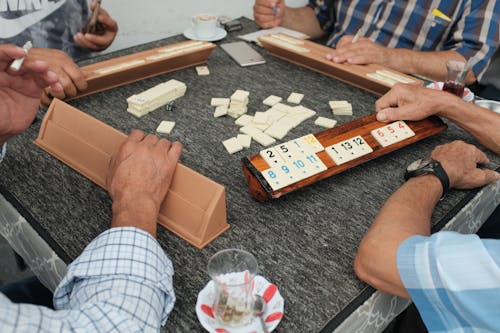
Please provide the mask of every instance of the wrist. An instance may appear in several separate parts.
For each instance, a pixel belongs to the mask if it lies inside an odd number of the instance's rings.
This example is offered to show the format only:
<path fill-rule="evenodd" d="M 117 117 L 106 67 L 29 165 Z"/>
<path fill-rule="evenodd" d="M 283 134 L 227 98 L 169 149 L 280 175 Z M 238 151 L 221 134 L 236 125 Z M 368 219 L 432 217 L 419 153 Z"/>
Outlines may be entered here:
<path fill-rule="evenodd" d="M 447 173 L 439 161 L 429 157 L 428 158 L 416 160 L 408 166 L 404 175 L 405 180 L 417 177 L 421 177 L 425 176 L 430 175 L 434 176 L 436 180 L 438 180 L 441 186 L 441 199 L 449 191 L 450 185 L 450 181 L 449 177 Z"/>
<path fill-rule="evenodd" d="M 385 48 L 386 50 L 385 55 L 386 53 L 385 59 L 386 58 L 384 65 L 404 73 L 408 73 L 412 74 L 415 73 L 415 68 L 417 67 L 414 63 L 415 59 L 413 59 L 412 55 L 410 50 L 399 48 Z"/>
<path fill-rule="evenodd" d="M 435 115 L 441 116 L 448 119 L 453 119 L 455 114 L 460 113 L 464 107 L 464 105 L 469 106 L 468 102 L 464 102 L 461 98 L 448 93 L 439 91 L 441 92 L 437 92 L 441 95 L 433 99 L 434 103 L 433 108 L 438 111 Z"/>
<path fill-rule="evenodd" d="M 443 194 L 443 187 L 441 182 L 435 174 L 431 173 L 417 177 L 410 178 L 406 183 L 409 185 L 425 189 L 425 196 L 432 200 L 434 202 L 438 202 L 442 198 Z"/>
<path fill-rule="evenodd" d="M 151 199 L 140 198 L 140 194 L 135 197 L 137 198 L 121 198 L 113 201 L 112 208 L 113 214 L 112 227 L 119 227 L 130 226 L 139 228 L 149 233 L 154 237 L 156 237 L 156 227 L 159 211 L 158 205 Z"/>

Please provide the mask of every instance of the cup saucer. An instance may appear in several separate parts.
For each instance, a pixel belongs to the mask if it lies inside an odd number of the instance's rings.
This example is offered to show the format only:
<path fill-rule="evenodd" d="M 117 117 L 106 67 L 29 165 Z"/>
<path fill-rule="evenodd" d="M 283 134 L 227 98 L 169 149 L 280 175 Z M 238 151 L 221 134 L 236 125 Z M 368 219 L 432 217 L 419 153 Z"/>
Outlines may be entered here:
<path fill-rule="evenodd" d="M 464 92 L 462 96 L 462 99 L 467 102 L 472 102 L 474 99 L 474 93 L 468 88 L 464 88 Z M 425 87 L 437 90 L 442 90 L 444 85 L 444 83 L 442 82 L 434 82 L 430 83 Z"/>
<path fill-rule="evenodd" d="M 214 35 L 209 37 L 198 37 L 194 32 L 192 27 L 190 27 L 183 32 L 183 35 L 187 38 L 192 40 L 207 41 L 217 41 L 222 39 L 227 36 L 227 31 L 219 27 L 216 27 L 216 31 Z"/>
<path fill-rule="evenodd" d="M 221 324 L 215 319 L 212 309 L 212 305 L 215 294 L 215 283 L 211 281 L 199 292 L 196 307 L 196 311 L 199 321 L 206 330 L 211 333 L 262 333 L 262 328 L 259 320 L 256 316 L 253 321 L 247 325 L 238 327 L 232 327 Z M 277 326 L 281 320 L 284 314 L 284 299 L 280 294 L 276 285 L 269 282 L 263 277 L 259 275 L 254 278 L 253 294 L 261 295 L 266 303 L 265 311 L 263 318 L 269 332 L 273 331 Z"/>

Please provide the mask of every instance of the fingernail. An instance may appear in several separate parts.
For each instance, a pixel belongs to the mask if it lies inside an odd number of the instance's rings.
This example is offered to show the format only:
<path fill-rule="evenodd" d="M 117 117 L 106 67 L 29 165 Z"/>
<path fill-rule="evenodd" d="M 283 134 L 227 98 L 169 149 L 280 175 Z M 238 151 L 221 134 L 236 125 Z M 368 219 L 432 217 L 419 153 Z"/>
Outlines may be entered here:
<path fill-rule="evenodd" d="M 332 55 L 330 54 L 326 54 L 326 59 L 331 60 L 332 60 Z"/>
<path fill-rule="evenodd" d="M 47 72 L 47 76 L 49 80 L 52 80 L 57 78 L 58 77 L 56 73 L 50 70 Z"/>
<path fill-rule="evenodd" d="M 383 122 L 387 121 L 387 116 L 386 112 L 382 111 L 379 111 L 376 115 L 377 120 Z"/>
<path fill-rule="evenodd" d="M 499 173 L 495 171 L 495 179 L 498 180 L 500 179 L 500 173 Z"/>
<path fill-rule="evenodd" d="M 340 57 L 337 56 L 332 59 L 336 62 L 340 62 Z"/>
<path fill-rule="evenodd" d="M 53 89 L 56 91 L 62 91 L 63 89 L 63 87 L 61 83 L 59 82 L 58 82 L 53 85 Z"/>

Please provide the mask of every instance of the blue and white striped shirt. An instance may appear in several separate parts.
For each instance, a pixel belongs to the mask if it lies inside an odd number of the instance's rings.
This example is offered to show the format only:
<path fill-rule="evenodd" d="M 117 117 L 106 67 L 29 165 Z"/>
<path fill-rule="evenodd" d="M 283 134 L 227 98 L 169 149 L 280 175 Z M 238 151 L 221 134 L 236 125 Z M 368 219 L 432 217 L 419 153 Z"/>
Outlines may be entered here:
<path fill-rule="evenodd" d="M 500 332 L 500 240 L 481 239 L 476 235 L 464 235 L 454 232 L 443 231 L 429 237 L 413 236 L 404 241 L 398 250 L 397 261 L 399 273 L 404 285 L 420 313 L 429 332 Z"/>
<path fill-rule="evenodd" d="M 44 307 L 26 304 L 14 304 L 0 292 L 0 329 L 1 333 L 12 332 L 133 332 L 159 332 L 161 323 L 165 323 L 174 305 L 175 299 L 173 287 L 173 269 L 172 264 L 156 240 L 146 232 L 131 227 L 109 229 L 97 237 L 68 268 L 68 273 L 55 291 L 54 298 L 55 311 Z"/>
<path fill-rule="evenodd" d="M 335 46 L 343 35 L 353 35 L 360 31 L 362 35 L 378 44 L 392 48 L 403 48 L 421 51 L 442 51 L 453 50 L 462 55 L 465 59 L 474 58 L 473 65 L 473 71 L 479 80 L 486 69 L 492 56 L 500 43 L 499 21 L 500 13 L 500 1 L 468 0 L 434 0 L 430 1 L 408 0 L 309 0 L 309 6 L 314 9 L 321 26 L 330 34 L 327 42 L 328 46 Z M 452 21 L 449 21 L 433 14 L 433 9 L 437 9 Z"/>

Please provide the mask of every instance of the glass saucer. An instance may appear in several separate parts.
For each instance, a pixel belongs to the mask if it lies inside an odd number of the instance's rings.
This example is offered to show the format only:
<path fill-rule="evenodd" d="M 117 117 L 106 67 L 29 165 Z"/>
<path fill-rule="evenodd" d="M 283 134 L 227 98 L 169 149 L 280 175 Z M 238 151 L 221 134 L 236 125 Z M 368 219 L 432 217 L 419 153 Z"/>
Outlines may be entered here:
<path fill-rule="evenodd" d="M 199 292 L 196 307 L 196 311 L 199 321 L 206 330 L 211 333 L 263 333 L 259 319 L 255 317 L 252 322 L 247 325 L 237 327 L 227 326 L 218 322 L 215 318 L 212 309 L 212 305 L 215 292 L 215 283 L 211 281 Z M 254 278 L 253 294 L 261 295 L 266 303 L 265 311 L 263 318 L 269 332 L 273 331 L 277 326 L 281 320 L 284 314 L 284 299 L 280 294 L 276 285 L 269 282 L 263 277 L 259 275 Z"/>

